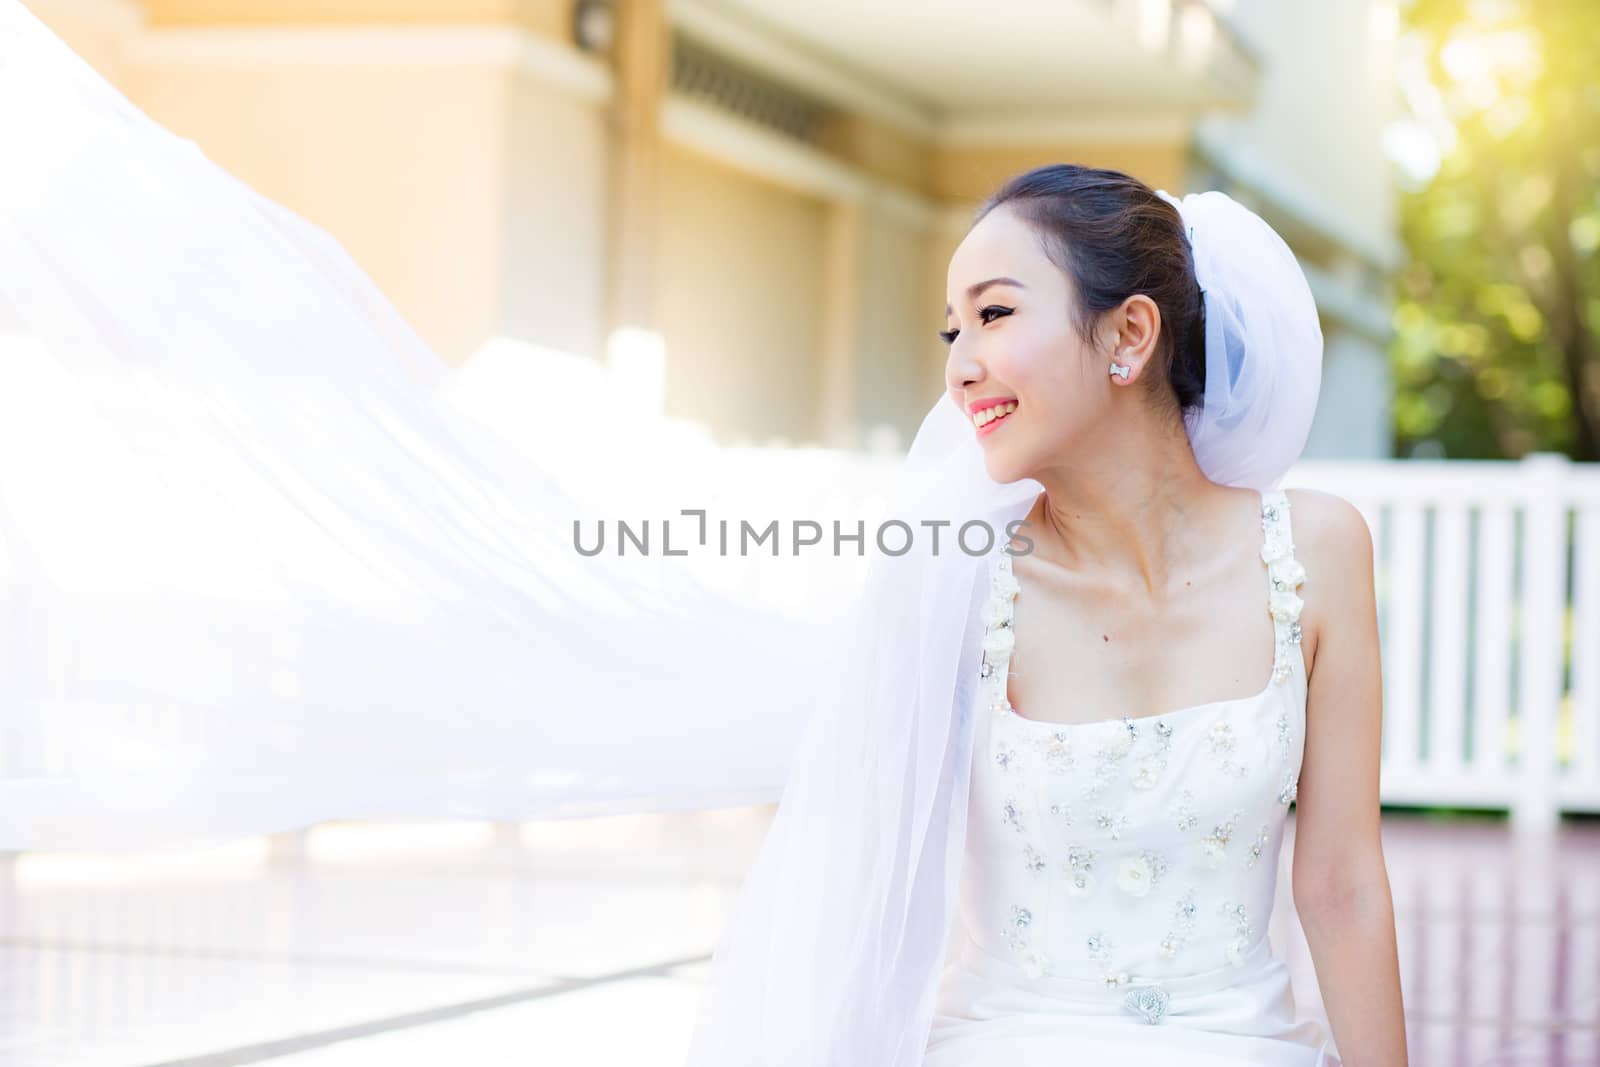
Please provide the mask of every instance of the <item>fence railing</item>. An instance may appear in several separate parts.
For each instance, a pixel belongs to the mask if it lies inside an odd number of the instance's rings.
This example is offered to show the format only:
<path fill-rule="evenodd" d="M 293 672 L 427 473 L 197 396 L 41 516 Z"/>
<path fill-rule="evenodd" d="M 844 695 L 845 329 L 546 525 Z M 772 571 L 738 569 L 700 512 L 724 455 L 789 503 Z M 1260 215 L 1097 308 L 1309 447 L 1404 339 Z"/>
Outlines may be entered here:
<path fill-rule="evenodd" d="M 1518 825 L 1551 827 L 1562 811 L 1600 812 L 1600 469 L 1547 453 L 1517 461 L 1302 462 L 1284 481 L 1340 494 L 1361 509 L 1373 533 L 1384 692 L 1382 795 L 1387 803 L 1509 809 Z"/>

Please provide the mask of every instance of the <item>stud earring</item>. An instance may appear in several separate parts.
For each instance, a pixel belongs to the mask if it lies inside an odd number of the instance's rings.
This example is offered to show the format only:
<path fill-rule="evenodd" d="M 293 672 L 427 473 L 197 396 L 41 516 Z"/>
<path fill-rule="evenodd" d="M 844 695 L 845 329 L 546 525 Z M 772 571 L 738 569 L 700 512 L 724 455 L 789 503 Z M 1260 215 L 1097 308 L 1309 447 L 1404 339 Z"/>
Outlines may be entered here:
<path fill-rule="evenodd" d="M 1110 374 L 1119 377 L 1123 380 L 1127 380 L 1131 372 L 1131 366 L 1126 366 L 1113 362 L 1110 366 Z"/>

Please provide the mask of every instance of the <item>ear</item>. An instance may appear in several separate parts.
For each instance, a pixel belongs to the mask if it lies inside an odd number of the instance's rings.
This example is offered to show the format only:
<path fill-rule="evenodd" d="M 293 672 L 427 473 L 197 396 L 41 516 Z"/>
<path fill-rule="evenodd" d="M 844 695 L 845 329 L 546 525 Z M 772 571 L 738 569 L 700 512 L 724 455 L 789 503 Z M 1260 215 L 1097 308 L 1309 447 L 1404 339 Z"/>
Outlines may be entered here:
<path fill-rule="evenodd" d="M 1155 357 L 1161 321 L 1159 309 L 1153 300 L 1143 294 L 1134 294 L 1126 299 L 1121 306 L 1110 313 L 1109 322 L 1112 327 L 1112 358 L 1116 363 L 1132 368 L 1125 381 L 1119 377 L 1112 379 L 1119 384 L 1131 385 L 1139 380 L 1144 368 Z"/>

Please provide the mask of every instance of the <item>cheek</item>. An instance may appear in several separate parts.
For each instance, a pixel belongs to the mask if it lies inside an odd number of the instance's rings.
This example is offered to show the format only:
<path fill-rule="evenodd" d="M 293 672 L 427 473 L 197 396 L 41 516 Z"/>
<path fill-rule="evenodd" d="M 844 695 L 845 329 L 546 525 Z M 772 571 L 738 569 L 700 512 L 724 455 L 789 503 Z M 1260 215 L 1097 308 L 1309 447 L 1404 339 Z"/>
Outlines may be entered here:
<path fill-rule="evenodd" d="M 1079 358 L 1076 350 L 1061 337 L 1052 335 L 1018 336 L 1007 349 L 1003 361 L 996 366 L 997 373 L 1027 405 L 1042 410 L 1061 410 L 1072 406 L 1075 394 L 1083 393 L 1083 385 L 1078 367 Z"/>
<path fill-rule="evenodd" d="M 1092 366 L 1086 366 L 1082 349 L 1058 341 L 1024 359 L 1020 358 L 1013 372 L 1017 378 L 1012 387 L 1033 417 L 1027 421 L 1030 439 L 1048 450 L 1075 437 L 1081 428 L 1094 421 L 1106 403 L 1109 384 L 1091 377 Z"/>

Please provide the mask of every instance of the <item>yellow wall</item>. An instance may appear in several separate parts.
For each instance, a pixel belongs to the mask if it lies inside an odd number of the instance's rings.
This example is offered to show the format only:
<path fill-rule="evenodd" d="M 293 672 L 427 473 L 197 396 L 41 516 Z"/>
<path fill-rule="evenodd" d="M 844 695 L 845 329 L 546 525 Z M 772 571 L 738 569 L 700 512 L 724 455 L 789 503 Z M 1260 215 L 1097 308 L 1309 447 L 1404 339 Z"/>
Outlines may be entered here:
<path fill-rule="evenodd" d="M 903 131 L 861 115 L 834 112 L 827 117 L 818 133 L 818 142 L 824 151 L 859 168 L 864 172 L 899 187 L 924 195 L 932 192 L 930 180 L 935 151 L 929 143 Z"/>
<path fill-rule="evenodd" d="M 40 12 L 154 118 L 271 198 L 328 229 L 442 357 L 460 363 L 491 338 L 508 337 L 599 359 L 606 349 L 609 183 L 614 140 L 608 102 L 538 70 L 543 52 L 518 52 L 520 34 L 567 49 L 567 4 L 546 0 L 148 0 L 149 28 L 140 29 L 138 3 L 93 5 L 99 17 L 74 18 L 71 0 L 56 0 Z M 861 442 L 874 426 L 891 426 L 905 443 L 943 387 L 942 305 L 947 258 L 964 231 L 961 215 L 1011 174 L 1043 162 L 1073 161 L 1121 168 L 1177 192 L 1184 156 L 1182 145 L 1053 145 L 989 148 L 943 146 L 863 117 L 843 114 L 830 119 L 815 150 L 883 189 L 922 199 L 925 211 L 892 208 L 876 193 L 845 201 L 761 171 L 711 159 L 673 143 L 663 147 L 652 314 L 667 346 L 667 413 L 705 421 L 723 439 Z"/>
<path fill-rule="evenodd" d="M 144 0 L 151 25 L 309 25 L 334 23 L 399 25 L 419 23 L 519 25 L 563 39 L 569 37 L 570 5 L 566 0 Z"/>
<path fill-rule="evenodd" d="M 604 328 L 606 314 L 607 138 L 603 108 L 521 73 L 513 76 L 506 127 L 505 200 L 498 277 L 497 333 L 523 341 L 598 359 L 605 349 Z"/>
<path fill-rule="evenodd" d="M 1042 165 L 1065 162 L 1123 170 L 1154 188 L 1163 188 L 1178 195 L 1181 191 L 1187 148 L 1182 143 L 1104 144 L 1084 142 L 1027 146 L 942 147 L 935 156 L 932 185 L 935 195 L 944 201 L 975 202 L 983 200 L 1012 175 Z"/>
<path fill-rule="evenodd" d="M 496 70 L 462 66 L 325 67 L 296 64 L 186 62 L 141 66 L 129 72 L 126 88 L 132 99 L 166 127 L 199 143 L 209 157 L 271 198 L 331 231 L 424 337 L 446 359 L 458 363 L 489 336 L 494 326 L 504 217 L 502 202 L 507 76 Z"/>
<path fill-rule="evenodd" d="M 657 317 L 667 345 L 667 413 L 704 420 L 721 429 L 724 437 L 765 441 L 776 435 L 796 440 L 814 437 L 820 384 L 817 354 L 821 340 L 825 205 L 671 146 L 663 154 L 657 300 Z"/>
<path fill-rule="evenodd" d="M 866 432 L 883 425 L 896 431 L 902 446 L 908 446 L 926 411 L 943 390 L 944 347 L 935 334 L 946 327 L 943 306 L 948 252 L 928 229 L 881 216 L 868 225 L 861 273 L 862 315 L 858 369 L 859 395 L 858 420 Z M 925 265 L 931 262 L 937 265 L 932 277 Z"/>

